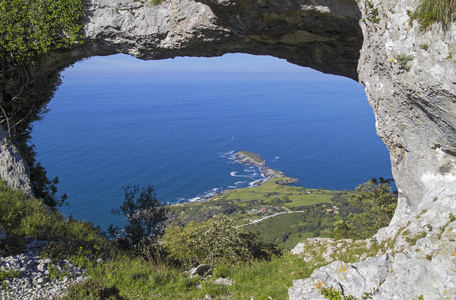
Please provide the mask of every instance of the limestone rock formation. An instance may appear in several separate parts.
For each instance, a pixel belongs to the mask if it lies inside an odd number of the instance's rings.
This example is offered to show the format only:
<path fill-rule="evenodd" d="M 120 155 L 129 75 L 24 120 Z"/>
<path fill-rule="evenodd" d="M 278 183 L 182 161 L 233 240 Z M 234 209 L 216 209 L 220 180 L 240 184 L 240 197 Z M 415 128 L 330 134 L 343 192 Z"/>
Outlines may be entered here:
<path fill-rule="evenodd" d="M 307 280 L 297 280 L 289 292 L 291 299 L 317 299 L 321 296 L 315 286 L 317 282 L 336 288 L 346 294 L 361 297 L 363 292 L 372 293 L 373 299 L 417 299 L 420 294 L 426 299 L 447 299 L 456 297 L 455 290 L 456 283 L 454 274 L 456 246 L 454 233 L 456 206 L 456 85 L 455 50 L 456 26 L 454 22 L 445 33 L 439 23 L 432 25 L 430 29 L 423 31 L 417 21 L 410 20 L 409 12 L 415 10 L 417 3 L 412 0 L 374 0 L 358 2 L 364 19 L 360 23 L 363 30 L 364 41 L 358 68 L 360 82 L 365 85 L 369 101 L 375 112 L 377 132 L 390 151 L 393 174 L 399 191 L 399 204 L 390 226 L 379 231 L 375 237 L 376 241 L 384 244 L 384 251 L 389 256 L 378 265 L 379 257 L 374 262 L 370 259 L 347 265 L 339 261 L 318 270 Z M 339 271 L 342 265 L 356 276 L 340 276 Z M 360 277 L 366 282 L 375 282 L 360 290 Z M 377 267 L 373 271 L 363 271 L 366 264 Z"/>
<path fill-rule="evenodd" d="M 439 24 L 435 24 L 428 30 L 422 32 L 417 20 L 411 21 L 407 11 L 414 11 L 417 3 L 413 0 L 395 0 L 393 1 L 371 1 L 373 7 L 378 9 L 378 22 L 370 21 L 371 8 L 361 0 L 360 7 L 365 21 L 361 23 L 365 39 L 358 67 L 360 80 L 365 86 L 369 101 L 375 112 L 377 132 L 389 149 L 394 177 L 399 190 L 399 203 L 393 224 L 403 222 L 405 217 L 428 207 L 435 197 L 446 200 L 439 202 L 449 211 L 456 211 L 456 173 L 455 165 L 456 145 L 456 68 L 455 59 L 451 57 L 456 50 L 456 28 L 455 24 L 445 33 Z M 400 66 L 405 63 L 409 69 Z"/>
<path fill-rule="evenodd" d="M 51 54 L 41 67 L 39 76 L 44 76 L 56 69 L 90 56 L 124 53 L 143 59 L 160 59 L 181 56 L 217 56 L 227 53 L 238 52 L 276 56 L 302 66 L 310 67 L 321 71 L 357 79 L 365 86 L 369 102 L 373 108 L 377 123 L 377 132 L 389 149 L 393 173 L 399 192 L 399 205 L 391 224 L 376 235 L 377 242 L 389 244 L 390 255 L 384 265 L 394 269 L 379 288 L 377 299 L 394 299 L 395 295 L 417 297 L 406 292 L 427 285 L 435 287 L 422 291 L 426 299 L 443 298 L 445 287 L 454 292 L 456 283 L 449 278 L 455 268 L 453 256 L 439 253 L 436 245 L 443 249 L 454 249 L 454 237 L 445 229 L 453 226 L 448 220 L 451 213 L 456 214 L 456 54 L 456 27 L 454 23 L 444 32 L 438 23 L 422 32 L 419 23 L 410 19 L 408 11 L 414 11 L 418 2 L 414 0 L 294 0 L 282 1 L 260 0 L 165 0 L 156 7 L 147 1 L 125 0 L 87 0 L 85 8 L 85 42 L 68 50 Z M 12 186 L 27 186 L 27 168 L 8 141 L 2 137 L 0 176 Z M 428 272 L 428 279 L 417 277 L 418 272 Z M 421 237 L 415 245 L 407 242 L 417 237 Z M 394 288 L 395 280 L 402 282 L 401 287 Z M 368 261 L 353 265 L 359 269 Z M 329 283 L 335 278 L 326 276 Z M 378 274 L 385 274 L 380 267 Z"/>
<path fill-rule="evenodd" d="M 294 280 L 293 285 L 289 290 L 290 300 L 308 300 L 324 299 L 320 292 L 321 287 L 332 287 L 340 291 L 346 296 L 351 295 L 360 299 L 367 292 L 374 299 L 380 300 L 387 299 L 417 299 L 421 295 L 426 299 L 453 299 L 456 295 L 455 289 L 456 285 L 455 267 L 456 257 L 456 222 L 447 218 L 446 225 L 435 229 L 426 225 L 419 234 L 413 234 L 407 229 L 401 231 L 398 235 L 379 245 L 379 251 L 375 257 L 366 258 L 362 256 L 354 263 L 346 263 L 325 258 L 330 264 L 318 269 L 307 279 Z M 359 251 L 362 244 L 367 251 L 375 247 L 371 241 L 357 241 L 353 244 L 329 239 L 322 244 L 320 239 L 310 239 L 303 243 L 298 244 L 292 252 L 303 257 L 304 261 L 311 262 L 315 257 L 309 258 L 309 246 L 323 254 L 331 252 L 336 256 L 355 250 Z M 339 248 L 335 244 L 340 244 Z"/>
<path fill-rule="evenodd" d="M 30 178 L 29 177 L 29 169 L 25 161 L 21 156 L 17 148 L 11 143 L 9 141 L 8 133 L 0 127 L 0 177 L 4 182 L 8 186 L 14 189 L 22 190 L 26 194 L 30 195 L 32 194 Z"/>

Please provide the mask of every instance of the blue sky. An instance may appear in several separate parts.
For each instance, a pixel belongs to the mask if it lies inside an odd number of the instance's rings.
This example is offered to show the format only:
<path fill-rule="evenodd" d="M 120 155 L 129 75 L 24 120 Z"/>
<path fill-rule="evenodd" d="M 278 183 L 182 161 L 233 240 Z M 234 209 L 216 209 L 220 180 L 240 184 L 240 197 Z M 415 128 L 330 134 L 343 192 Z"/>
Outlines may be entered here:
<path fill-rule="evenodd" d="M 311 69 L 302 67 L 289 63 L 285 60 L 267 56 L 258 56 L 236 53 L 238 54 L 226 54 L 221 57 L 204 58 L 188 57 L 179 57 L 172 59 L 145 61 L 123 54 L 101 57 L 93 57 L 75 64 L 74 67 L 67 69 L 64 74 L 67 77 L 83 77 L 100 76 L 107 77 L 131 75 L 178 74 L 184 75 L 194 73 L 285 73 L 294 76 L 305 77 L 311 79 L 330 79 L 333 77 Z"/>

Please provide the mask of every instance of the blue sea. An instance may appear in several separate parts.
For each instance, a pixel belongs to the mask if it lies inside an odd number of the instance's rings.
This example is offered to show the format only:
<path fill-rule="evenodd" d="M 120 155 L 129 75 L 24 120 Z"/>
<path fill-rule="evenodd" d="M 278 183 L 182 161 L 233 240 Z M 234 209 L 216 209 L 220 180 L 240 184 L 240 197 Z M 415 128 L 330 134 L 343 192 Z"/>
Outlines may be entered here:
<path fill-rule="evenodd" d="M 51 178 L 56 176 L 60 178 L 59 191 L 67 194 L 70 205 L 62 208 L 64 214 L 95 223 L 105 229 L 112 223 L 121 225 L 122 217 L 111 215 L 111 209 L 118 207 L 124 199 L 122 187 L 129 184 L 143 186 L 150 184 L 154 186 L 159 199 L 171 203 L 193 200 L 218 191 L 246 186 L 262 177 L 258 169 L 236 163 L 231 155 L 235 152 L 245 150 L 260 154 L 271 168 L 279 170 L 299 179 L 299 185 L 311 188 L 338 189 L 352 189 L 374 177 L 392 178 L 388 151 L 375 132 L 375 120 L 372 109 L 368 104 L 363 87 L 355 81 L 341 77 L 278 73 L 188 73 L 181 75 L 160 73 L 139 76 L 73 77 L 65 78 L 62 85 L 49 105 L 50 111 L 43 120 L 35 124 L 32 137 L 41 161 Z"/>

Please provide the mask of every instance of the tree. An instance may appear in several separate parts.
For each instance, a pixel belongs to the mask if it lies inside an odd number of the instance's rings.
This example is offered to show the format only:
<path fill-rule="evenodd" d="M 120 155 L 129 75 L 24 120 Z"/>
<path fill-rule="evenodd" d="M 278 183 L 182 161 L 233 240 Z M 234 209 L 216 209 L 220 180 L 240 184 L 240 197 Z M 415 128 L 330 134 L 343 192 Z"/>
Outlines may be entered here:
<path fill-rule="evenodd" d="M 163 235 L 167 218 L 169 207 L 157 199 L 153 186 L 149 185 L 142 188 L 129 185 L 123 188 L 125 195 L 123 204 L 117 209 L 113 209 L 112 213 L 116 215 L 124 215 L 128 223 L 123 229 L 116 226 L 111 225 L 108 230 L 109 235 L 117 241 L 122 246 L 126 249 L 132 250 L 139 254 L 147 248 L 158 244 L 158 239 Z"/>
<path fill-rule="evenodd" d="M 392 191 L 390 184 L 393 180 L 391 179 L 385 179 L 380 177 L 379 179 L 372 179 L 364 184 L 357 186 L 355 192 L 349 195 L 348 203 L 357 209 L 361 212 L 348 215 L 348 223 L 339 221 L 334 224 L 335 227 L 333 232 L 334 238 L 366 238 L 370 237 L 376 233 L 378 229 L 388 226 L 397 206 L 397 193 Z"/>
<path fill-rule="evenodd" d="M 392 190 L 390 183 L 394 180 L 390 179 L 379 178 L 379 180 L 373 179 L 364 184 L 357 187 L 354 193 L 349 196 L 349 204 L 363 210 L 363 212 L 358 214 L 352 214 L 350 218 L 355 227 L 359 228 L 360 236 L 366 238 L 372 236 L 380 228 L 388 226 L 394 214 L 397 204 L 397 195 Z"/>
<path fill-rule="evenodd" d="M 36 76 L 42 69 L 39 64 L 44 56 L 52 51 L 68 48 L 82 42 L 82 33 L 83 1 L 79 0 L 0 0 L 0 61 L 0 122 L 9 133 L 10 138 L 14 140 L 17 129 L 27 127 L 29 123 L 46 110 L 45 105 L 50 92 L 51 98 L 56 88 L 60 83 L 60 74 L 52 80 L 52 84 L 48 84 L 49 76 Z"/>

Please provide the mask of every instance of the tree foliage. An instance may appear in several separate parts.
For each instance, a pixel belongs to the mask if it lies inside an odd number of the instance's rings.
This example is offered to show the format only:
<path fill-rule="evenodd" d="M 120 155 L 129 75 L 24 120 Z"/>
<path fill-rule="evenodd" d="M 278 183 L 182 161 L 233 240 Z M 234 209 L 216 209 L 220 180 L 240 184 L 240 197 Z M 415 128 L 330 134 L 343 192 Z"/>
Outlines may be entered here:
<path fill-rule="evenodd" d="M 47 103 L 51 100 L 61 81 L 60 73 L 61 69 L 54 70 L 44 73 L 41 64 L 43 57 L 53 51 L 60 51 L 82 42 L 82 34 L 83 0 L 0 0 L 0 123 L 4 129 L 8 131 L 10 140 L 17 145 L 22 155 L 29 165 L 33 191 L 35 196 L 41 198 L 46 205 L 52 208 L 63 204 L 66 197 L 58 199 L 56 195 L 56 188 L 57 178 L 49 180 L 43 167 L 37 162 L 33 144 L 29 143 L 32 126 L 33 122 L 42 118 L 43 114 L 47 112 Z"/>
<path fill-rule="evenodd" d="M 82 29 L 81 20 L 83 16 L 83 2 L 80 0 L 0 0 L 0 7 L 0 48 L 2 59 L 11 63 L 22 64 L 30 64 L 37 60 L 37 56 L 48 53 L 53 50 L 67 48 L 76 43 L 81 41 L 81 33 Z"/>
<path fill-rule="evenodd" d="M 348 216 L 348 222 L 338 221 L 334 225 L 333 237 L 338 239 L 343 238 L 366 238 L 370 237 L 376 233 L 378 229 L 388 226 L 390 221 L 394 214 L 397 204 L 397 197 L 396 193 L 392 191 L 390 184 L 393 180 L 389 179 L 380 178 L 378 179 L 373 179 L 355 188 L 355 192 L 350 195 L 348 201 L 350 205 L 358 209 L 359 213 L 353 213 Z"/>
<path fill-rule="evenodd" d="M 55 91 L 60 84 L 60 70 L 50 72 L 48 76 L 36 76 L 41 70 L 39 63 L 44 56 L 52 51 L 61 50 L 82 42 L 82 30 L 83 4 L 82 0 L 0 0 L 0 111 L 0 122 L 14 140 L 16 133 L 28 129 L 30 124 L 41 117 L 46 111 L 46 105 L 52 97 Z"/>
<path fill-rule="evenodd" d="M 125 248 L 141 254 L 146 248 L 157 244 L 159 238 L 163 235 L 168 212 L 168 206 L 158 200 L 152 185 L 141 188 L 129 185 L 123 188 L 125 193 L 124 201 L 120 207 L 111 211 L 117 215 L 125 215 L 128 224 L 122 229 L 116 226 L 111 225 L 108 231 L 111 237 L 115 238 L 119 244 Z"/>
<path fill-rule="evenodd" d="M 338 220 L 340 221 L 335 222 L 333 231 L 331 235 L 331 237 L 337 240 L 344 239 L 355 238 L 359 238 L 359 236 L 354 227 L 353 224 L 348 223 L 343 220 Z"/>
<path fill-rule="evenodd" d="M 262 242 L 256 234 L 244 231 L 236 226 L 233 220 L 224 215 L 217 215 L 208 221 L 203 223 L 197 223 L 193 222 L 182 228 L 176 226 L 172 226 L 167 229 L 163 239 L 164 245 L 169 252 L 171 257 L 179 260 L 184 264 L 190 266 L 204 263 L 212 265 L 218 263 L 232 263 L 245 262 L 256 259 L 269 259 L 274 255 L 280 255 L 280 252 L 275 244 Z"/>

